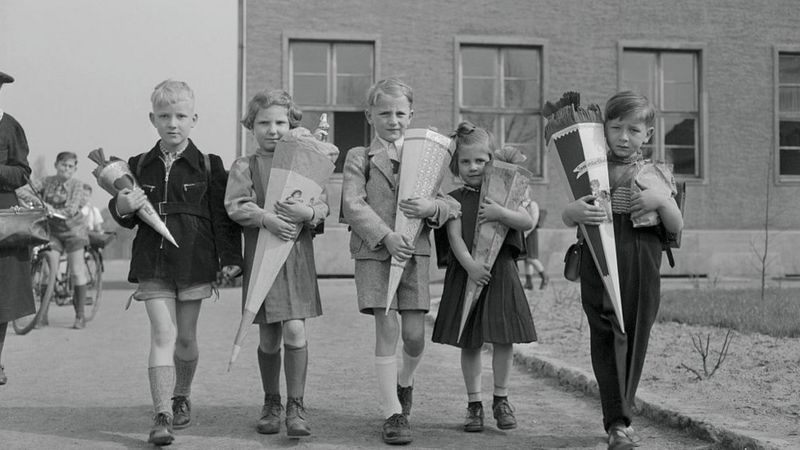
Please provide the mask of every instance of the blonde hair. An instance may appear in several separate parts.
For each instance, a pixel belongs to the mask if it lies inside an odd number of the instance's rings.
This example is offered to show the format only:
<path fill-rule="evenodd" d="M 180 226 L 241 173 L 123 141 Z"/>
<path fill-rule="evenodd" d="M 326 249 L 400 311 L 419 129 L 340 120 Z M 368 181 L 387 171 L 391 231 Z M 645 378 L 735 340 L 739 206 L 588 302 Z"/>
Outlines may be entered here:
<path fill-rule="evenodd" d="M 255 119 L 260 110 L 268 108 L 271 106 L 281 106 L 286 108 L 290 128 L 293 129 L 299 126 L 302 119 L 302 112 L 289 93 L 283 90 L 277 89 L 278 90 L 262 91 L 254 95 L 248 104 L 247 112 L 240 122 L 246 129 L 252 130 Z"/>
<path fill-rule="evenodd" d="M 193 91 L 186 82 L 171 79 L 167 79 L 156 85 L 151 96 L 151 102 L 153 106 L 166 105 L 177 103 L 183 101 L 188 101 L 194 104 L 195 97 Z"/>
<path fill-rule="evenodd" d="M 377 102 L 378 96 L 381 94 L 394 97 L 405 97 L 409 100 L 409 105 L 413 105 L 413 92 L 411 87 L 399 79 L 393 77 L 378 81 L 369 88 L 366 95 L 366 107 L 368 108 L 374 106 Z"/>

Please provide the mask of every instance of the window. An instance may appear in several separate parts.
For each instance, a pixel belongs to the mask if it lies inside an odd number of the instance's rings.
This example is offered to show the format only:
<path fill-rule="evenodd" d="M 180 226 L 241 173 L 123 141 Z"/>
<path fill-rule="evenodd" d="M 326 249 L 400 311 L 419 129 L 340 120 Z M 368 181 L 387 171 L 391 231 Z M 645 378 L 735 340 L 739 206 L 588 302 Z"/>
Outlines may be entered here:
<path fill-rule="evenodd" d="M 778 130 L 779 134 L 778 145 L 778 165 L 777 173 L 780 181 L 789 181 L 800 182 L 800 52 L 794 53 L 783 53 L 778 54 L 778 81 L 777 85 L 778 109 Z"/>
<path fill-rule="evenodd" d="M 527 157 L 524 166 L 540 179 L 544 177 L 541 130 L 542 126 L 542 46 L 524 45 L 493 45 L 469 44 L 461 42 L 459 46 L 457 109 L 460 120 L 467 120 L 494 133 L 499 145 L 510 145 L 519 148 Z"/>
<path fill-rule="evenodd" d="M 348 148 L 369 145 L 370 131 L 364 112 L 363 100 L 368 89 L 374 80 L 375 56 L 374 44 L 370 42 L 348 41 L 289 40 L 289 91 L 303 111 L 302 126 L 313 131 L 319 122 L 322 113 L 326 113 L 330 125 L 329 140 L 341 150 L 336 165 L 336 172 L 341 173 Z"/>
<path fill-rule="evenodd" d="M 699 51 L 677 50 L 642 50 L 625 48 L 622 54 L 621 83 L 622 90 L 631 90 L 647 96 L 656 107 L 655 132 L 650 144 L 644 147 L 644 151 L 650 154 L 653 159 L 660 160 L 673 164 L 673 171 L 677 178 L 702 178 L 701 128 Z"/>

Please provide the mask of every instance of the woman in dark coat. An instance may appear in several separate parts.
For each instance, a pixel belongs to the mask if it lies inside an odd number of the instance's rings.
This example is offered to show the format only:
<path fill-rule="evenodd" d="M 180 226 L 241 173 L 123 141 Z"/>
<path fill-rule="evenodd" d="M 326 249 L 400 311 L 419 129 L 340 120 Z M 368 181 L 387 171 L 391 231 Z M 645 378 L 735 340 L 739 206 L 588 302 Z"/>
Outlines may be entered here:
<path fill-rule="evenodd" d="M 0 285 L 4 291 L 0 297 L 0 362 L 7 328 L 10 321 L 35 312 L 30 273 L 30 256 L 28 247 L 17 249 L 0 249 Z M 27 157 L 29 151 L 27 142 L 23 129 L 14 118 L 0 109 L 0 208 L 8 208 L 18 204 L 15 189 L 25 184 L 31 170 L 28 164 Z M 5 83 L 11 83 L 15 79 L 0 71 L 0 88 Z M 7 378 L 4 372 L 4 367 L 0 364 L 0 385 L 6 384 Z"/>

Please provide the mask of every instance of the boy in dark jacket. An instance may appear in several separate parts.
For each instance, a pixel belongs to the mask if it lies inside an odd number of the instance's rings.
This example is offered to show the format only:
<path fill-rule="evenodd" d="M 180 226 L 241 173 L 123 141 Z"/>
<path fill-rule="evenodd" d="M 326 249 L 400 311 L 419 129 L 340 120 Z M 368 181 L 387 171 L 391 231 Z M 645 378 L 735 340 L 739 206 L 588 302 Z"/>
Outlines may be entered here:
<path fill-rule="evenodd" d="M 175 439 L 171 430 L 188 426 L 191 420 L 189 394 L 198 359 L 196 328 L 202 300 L 211 296 L 215 279 L 238 276 L 242 262 L 240 229 L 227 215 L 223 203 L 227 177 L 221 157 L 214 155 L 203 155 L 188 137 L 198 118 L 194 110 L 194 94 L 186 83 L 167 79 L 155 87 L 151 99 L 153 110 L 149 118 L 161 138 L 152 150 L 129 159 L 129 164 L 143 190 L 123 190 L 109 202 L 109 211 L 120 225 L 129 228 L 139 225 L 133 244 L 128 281 L 139 284 L 133 299 L 144 301 L 151 325 L 151 342 L 149 358 L 149 378 L 155 413 L 154 424 L 149 436 L 149 442 L 158 445 L 168 445 Z M 178 244 L 174 246 L 134 214 L 148 200 L 153 204 Z"/>

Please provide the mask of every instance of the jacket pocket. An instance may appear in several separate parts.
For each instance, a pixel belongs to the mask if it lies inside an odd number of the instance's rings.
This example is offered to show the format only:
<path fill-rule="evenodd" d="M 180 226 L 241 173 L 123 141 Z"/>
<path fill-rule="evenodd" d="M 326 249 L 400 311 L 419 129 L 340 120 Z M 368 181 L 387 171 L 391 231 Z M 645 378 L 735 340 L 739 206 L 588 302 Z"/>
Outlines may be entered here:
<path fill-rule="evenodd" d="M 185 201 L 189 203 L 199 203 L 205 194 L 207 187 L 207 182 L 203 181 L 197 181 L 199 182 L 185 183 L 183 185 L 183 193 Z"/>

